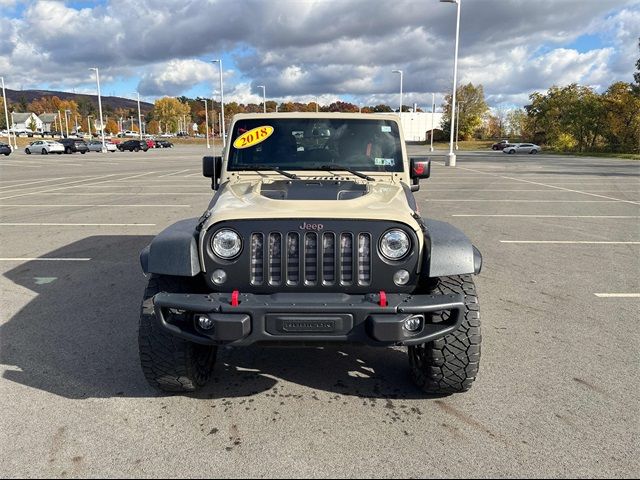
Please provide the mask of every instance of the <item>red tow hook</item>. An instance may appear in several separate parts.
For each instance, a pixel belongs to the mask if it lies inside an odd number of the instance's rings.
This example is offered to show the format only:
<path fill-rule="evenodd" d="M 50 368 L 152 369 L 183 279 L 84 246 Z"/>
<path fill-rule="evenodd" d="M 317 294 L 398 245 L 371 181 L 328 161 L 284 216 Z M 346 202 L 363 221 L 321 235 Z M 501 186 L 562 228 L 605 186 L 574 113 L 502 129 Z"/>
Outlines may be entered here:
<path fill-rule="evenodd" d="M 387 302 L 387 297 L 385 292 L 384 291 L 380 291 L 379 294 L 379 304 L 381 307 L 385 307 L 388 305 Z"/>
<path fill-rule="evenodd" d="M 231 298 L 231 306 L 236 307 L 239 305 L 239 292 L 238 290 L 234 290 L 232 293 Z"/>

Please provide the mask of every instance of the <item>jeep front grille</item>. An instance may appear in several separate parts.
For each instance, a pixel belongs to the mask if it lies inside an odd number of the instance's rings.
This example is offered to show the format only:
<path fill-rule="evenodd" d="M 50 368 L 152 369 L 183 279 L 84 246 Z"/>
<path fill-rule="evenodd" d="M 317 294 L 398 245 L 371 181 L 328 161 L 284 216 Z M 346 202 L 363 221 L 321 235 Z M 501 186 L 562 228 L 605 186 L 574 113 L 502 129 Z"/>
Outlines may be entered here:
<path fill-rule="evenodd" d="M 353 285 L 366 286 L 371 285 L 371 235 L 367 233 L 335 232 L 289 232 L 285 234 L 277 233 L 251 233 L 250 252 L 250 281 L 252 285 L 257 285 L 290 286 L 333 286 L 337 283 L 344 285 Z M 357 242 L 357 255 L 354 255 L 354 242 Z"/>

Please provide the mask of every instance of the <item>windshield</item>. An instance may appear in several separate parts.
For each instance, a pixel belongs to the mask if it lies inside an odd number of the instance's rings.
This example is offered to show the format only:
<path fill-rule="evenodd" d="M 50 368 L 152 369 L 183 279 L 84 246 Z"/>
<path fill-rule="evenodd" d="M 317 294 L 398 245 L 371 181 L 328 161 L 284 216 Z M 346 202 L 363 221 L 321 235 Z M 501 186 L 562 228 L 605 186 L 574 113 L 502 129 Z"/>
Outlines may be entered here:
<path fill-rule="evenodd" d="M 307 118 L 288 119 L 266 118 L 261 119 L 240 120 L 235 123 L 231 141 L 228 170 L 233 171 L 254 169 L 256 165 L 261 166 L 278 167 L 284 170 L 311 170 L 334 164 L 360 171 L 385 172 L 403 172 L 403 161 L 399 131 L 396 121 L 364 119 L 347 119 L 333 118 L 329 119 Z"/>

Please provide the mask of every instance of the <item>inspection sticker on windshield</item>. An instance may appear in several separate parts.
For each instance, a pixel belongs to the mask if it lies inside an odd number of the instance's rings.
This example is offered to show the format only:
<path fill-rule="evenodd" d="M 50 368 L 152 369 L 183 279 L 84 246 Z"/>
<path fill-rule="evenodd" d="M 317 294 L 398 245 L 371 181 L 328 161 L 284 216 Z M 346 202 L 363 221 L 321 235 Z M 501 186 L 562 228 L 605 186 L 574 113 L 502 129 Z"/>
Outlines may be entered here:
<path fill-rule="evenodd" d="M 392 131 L 391 126 L 386 125 L 388 126 L 383 125 L 382 127 L 381 125 L 381 132 L 386 133 L 390 133 Z"/>
<path fill-rule="evenodd" d="M 375 157 L 374 162 L 376 166 L 395 166 L 395 159 L 393 158 L 376 158 Z"/>
<path fill-rule="evenodd" d="M 271 126 L 260 126 L 248 131 L 244 133 L 235 140 L 233 144 L 234 148 L 239 149 L 243 149 L 251 147 L 256 145 L 262 142 L 272 135 L 275 129 Z"/>

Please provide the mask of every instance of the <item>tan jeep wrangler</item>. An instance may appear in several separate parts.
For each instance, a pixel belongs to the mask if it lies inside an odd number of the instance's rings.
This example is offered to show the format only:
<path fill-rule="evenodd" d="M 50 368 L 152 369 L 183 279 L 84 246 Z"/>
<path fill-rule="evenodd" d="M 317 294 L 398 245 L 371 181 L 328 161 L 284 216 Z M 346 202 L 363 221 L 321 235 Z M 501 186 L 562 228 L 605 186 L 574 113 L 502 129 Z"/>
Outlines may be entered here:
<path fill-rule="evenodd" d="M 218 346 L 339 344 L 343 343 L 408 347 L 409 364 L 415 383 L 430 395 L 468 391 L 478 372 L 481 342 L 479 308 L 472 275 L 481 272 L 482 256 L 463 233 L 449 224 L 421 217 L 412 192 L 419 189 L 419 179 L 430 176 L 429 158 L 407 158 L 400 124 L 396 115 L 291 113 L 237 115 L 233 120 L 229 143 L 222 157 L 204 157 L 203 176 L 211 178 L 214 195 L 202 217 L 180 221 L 161 232 L 141 254 L 142 269 L 150 278 L 141 309 L 139 345 L 142 368 L 150 384 L 164 391 L 193 391 L 204 385 L 212 374 Z"/>

